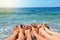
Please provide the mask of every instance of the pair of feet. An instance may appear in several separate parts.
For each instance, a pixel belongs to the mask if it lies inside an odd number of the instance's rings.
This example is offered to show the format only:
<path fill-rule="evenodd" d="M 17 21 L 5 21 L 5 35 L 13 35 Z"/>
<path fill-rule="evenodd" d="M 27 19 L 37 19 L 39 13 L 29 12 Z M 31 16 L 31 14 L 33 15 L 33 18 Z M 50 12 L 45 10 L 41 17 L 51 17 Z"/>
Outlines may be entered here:
<path fill-rule="evenodd" d="M 55 32 L 50 31 L 48 28 L 49 28 L 47 24 L 42 24 L 38 25 L 32 24 L 29 28 L 27 27 L 23 28 L 25 27 L 22 27 L 22 24 L 19 29 L 17 26 L 14 28 L 14 31 L 12 35 L 5 40 L 25 40 L 25 36 L 26 36 L 26 40 L 32 40 L 32 34 L 36 39 L 37 40 L 60 40 L 60 34 Z"/>
<path fill-rule="evenodd" d="M 26 38 L 26 40 L 32 40 L 31 33 L 31 28 L 29 27 L 25 27 L 22 25 L 21 24 L 19 28 L 17 25 L 14 29 L 13 34 L 9 37 L 5 39 L 8 40 L 25 40 L 25 36 Z"/>
<path fill-rule="evenodd" d="M 38 25 L 40 26 L 39 31 L 40 38 L 41 36 L 45 39 L 43 40 L 60 40 L 60 33 L 52 32 L 49 28 L 47 24 L 40 24 L 42 25 Z"/>

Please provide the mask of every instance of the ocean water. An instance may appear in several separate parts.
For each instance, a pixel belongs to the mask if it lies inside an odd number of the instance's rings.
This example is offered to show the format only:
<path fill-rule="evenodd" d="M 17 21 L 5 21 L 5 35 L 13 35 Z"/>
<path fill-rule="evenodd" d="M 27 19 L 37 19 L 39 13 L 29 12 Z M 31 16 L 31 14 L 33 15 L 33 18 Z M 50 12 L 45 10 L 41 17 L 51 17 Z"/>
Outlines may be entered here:
<path fill-rule="evenodd" d="M 0 40 L 3 40 L 9 36 L 13 33 L 13 29 L 17 24 L 19 26 L 21 24 L 28 25 L 32 23 L 40 24 L 47 23 L 51 29 L 51 30 L 56 32 L 60 32 L 60 7 L 41 7 L 39 8 L 10 8 L 8 9 L 0 8 Z M 4 10 L 1 10 L 2 9 Z"/>

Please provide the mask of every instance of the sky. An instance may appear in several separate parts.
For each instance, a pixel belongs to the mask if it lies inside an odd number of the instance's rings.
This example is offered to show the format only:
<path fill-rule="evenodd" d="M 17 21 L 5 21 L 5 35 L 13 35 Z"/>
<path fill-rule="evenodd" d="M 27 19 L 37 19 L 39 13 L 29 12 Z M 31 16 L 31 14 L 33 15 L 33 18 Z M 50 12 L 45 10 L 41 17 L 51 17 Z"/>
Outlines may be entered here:
<path fill-rule="evenodd" d="M 0 0 L 0 7 L 60 7 L 60 0 Z"/>

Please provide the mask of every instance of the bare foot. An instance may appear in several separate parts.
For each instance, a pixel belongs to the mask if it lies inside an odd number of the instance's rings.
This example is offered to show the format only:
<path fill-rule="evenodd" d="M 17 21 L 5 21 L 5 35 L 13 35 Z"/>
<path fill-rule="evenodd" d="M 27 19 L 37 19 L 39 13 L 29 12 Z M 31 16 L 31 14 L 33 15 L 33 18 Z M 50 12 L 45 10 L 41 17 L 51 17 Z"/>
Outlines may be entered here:
<path fill-rule="evenodd" d="M 50 31 L 50 29 L 48 29 L 45 25 L 44 23 L 44 28 L 47 33 L 54 36 L 59 37 L 60 37 L 60 33 Z M 47 26 L 48 26 L 48 25 L 47 24 Z"/>
<path fill-rule="evenodd" d="M 19 31 L 19 35 L 17 40 L 24 40 L 24 25 L 20 25 Z"/>
<path fill-rule="evenodd" d="M 36 24 L 31 24 L 31 27 L 34 27 L 35 30 L 38 34 L 38 25 Z"/>
<path fill-rule="evenodd" d="M 19 32 L 18 26 L 17 25 L 14 29 L 14 31 L 12 35 L 9 37 L 5 39 L 7 40 L 16 40 L 18 36 L 18 32 Z"/>
<path fill-rule="evenodd" d="M 36 36 L 36 40 L 46 40 L 46 39 L 42 37 L 38 34 L 36 33 L 38 32 L 36 32 L 34 27 L 32 27 L 32 32 L 34 36 L 35 38 Z"/>
<path fill-rule="evenodd" d="M 31 31 L 31 30 L 28 26 L 27 28 L 26 26 L 25 31 L 26 40 L 32 40 Z"/>
<path fill-rule="evenodd" d="M 49 40 L 59 40 L 59 38 L 48 34 L 45 32 L 43 27 L 45 26 L 43 24 L 42 26 L 39 30 L 40 34 L 44 37 Z"/>

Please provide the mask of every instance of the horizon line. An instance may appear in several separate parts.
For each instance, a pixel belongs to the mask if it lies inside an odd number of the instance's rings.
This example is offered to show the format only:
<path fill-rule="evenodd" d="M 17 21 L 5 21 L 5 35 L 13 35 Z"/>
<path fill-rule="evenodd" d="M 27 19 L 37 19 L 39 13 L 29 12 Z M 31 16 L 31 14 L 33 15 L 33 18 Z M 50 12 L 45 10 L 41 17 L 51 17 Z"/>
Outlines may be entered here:
<path fill-rule="evenodd" d="M 1 8 L 47 8 L 45 7 L 0 7 Z M 56 8 L 55 6 L 54 8 Z M 49 8 L 49 7 L 48 6 L 48 8 Z M 60 7 L 59 6 L 59 8 L 60 8 Z"/>

